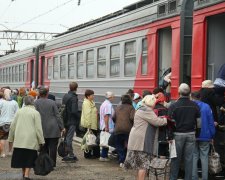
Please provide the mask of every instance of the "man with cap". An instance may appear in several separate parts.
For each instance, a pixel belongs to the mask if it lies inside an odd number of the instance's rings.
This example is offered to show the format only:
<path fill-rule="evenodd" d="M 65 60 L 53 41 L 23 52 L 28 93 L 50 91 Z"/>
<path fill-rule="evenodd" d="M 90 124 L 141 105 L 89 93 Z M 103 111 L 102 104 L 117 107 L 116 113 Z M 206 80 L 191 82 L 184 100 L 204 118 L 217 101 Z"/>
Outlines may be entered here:
<path fill-rule="evenodd" d="M 105 98 L 106 98 L 105 100 L 100 107 L 100 129 L 101 131 L 105 131 L 111 133 L 113 132 L 114 128 L 114 123 L 112 117 L 113 119 L 114 112 L 115 112 L 113 107 L 112 102 L 114 98 L 114 94 L 112 92 L 108 91 L 107 93 L 106 91 Z M 102 161 L 109 161 L 108 156 L 108 148 L 102 147 L 101 155 L 99 160 Z"/>
<path fill-rule="evenodd" d="M 199 108 L 196 103 L 190 100 L 190 88 L 187 84 L 183 83 L 179 86 L 179 87 L 178 91 L 180 96 L 180 98 L 173 104 L 169 107 L 168 112 L 169 118 L 170 118 L 175 121 L 174 137 L 173 137 L 175 141 L 176 145 L 177 158 L 172 158 L 171 163 L 171 169 L 170 180 L 176 180 L 178 179 L 178 175 L 181 159 L 184 156 L 185 176 L 184 180 L 188 180 L 192 179 L 193 154 L 195 142 L 195 131 L 197 120 L 200 116 L 200 112 Z"/>

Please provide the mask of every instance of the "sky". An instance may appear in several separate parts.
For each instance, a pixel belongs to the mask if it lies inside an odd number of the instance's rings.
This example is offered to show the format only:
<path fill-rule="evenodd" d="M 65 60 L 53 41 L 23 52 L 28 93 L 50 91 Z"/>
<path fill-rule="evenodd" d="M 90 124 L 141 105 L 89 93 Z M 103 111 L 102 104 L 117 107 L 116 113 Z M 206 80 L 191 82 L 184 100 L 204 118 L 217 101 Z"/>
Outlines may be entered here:
<path fill-rule="evenodd" d="M 36 32 L 47 32 L 60 33 L 66 31 L 67 29 L 83 23 L 106 15 L 122 9 L 126 6 L 134 3 L 140 0 L 81 0 L 79 7 L 78 4 L 78 0 L 0 0 L 0 30 L 14 30 Z M 43 41 L 18 41 L 16 45 L 16 50 L 21 50 L 27 47 L 33 46 L 42 42 Z M 10 46 L 8 44 L 10 41 L 0 39 L 0 54 L 4 54 L 2 50 L 10 50 Z"/>

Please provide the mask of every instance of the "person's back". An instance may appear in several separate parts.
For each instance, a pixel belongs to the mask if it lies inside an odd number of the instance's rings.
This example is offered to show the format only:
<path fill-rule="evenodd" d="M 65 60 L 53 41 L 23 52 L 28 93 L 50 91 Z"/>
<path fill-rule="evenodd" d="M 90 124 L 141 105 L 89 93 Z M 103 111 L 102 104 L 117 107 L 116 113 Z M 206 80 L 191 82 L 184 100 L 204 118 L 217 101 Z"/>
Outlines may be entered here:
<path fill-rule="evenodd" d="M 197 120 L 196 140 L 194 152 L 193 157 L 193 165 L 192 176 L 192 180 L 198 180 L 198 161 L 200 157 L 201 162 L 202 174 L 202 179 L 208 179 L 208 157 L 210 146 L 210 142 L 213 138 L 215 134 L 215 128 L 213 116 L 212 111 L 209 105 L 199 100 L 200 98 L 200 93 L 198 92 L 194 92 L 190 95 L 194 101 L 198 106 L 200 108 L 201 116 L 202 117 Z"/>
<path fill-rule="evenodd" d="M 184 158 L 185 174 L 185 180 L 190 180 L 192 177 L 192 173 L 193 157 L 195 141 L 195 131 L 197 120 L 200 116 L 200 112 L 198 107 L 197 104 L 190 100 L 189 95 L 190 97 L 190 88 L 187 84 L 183 83 L 179 86 L 179 87 L 178 91 L 180 95 L 180 98 L 173 104 L 169 107 L 168 114 L 170 119 L 174 120 L 176 125 L 174 134 L 174 138 L 176 146 L 177 157 L 176 158 L 172 158 L 171 163 L 171 169 L 170 180 L 177 180 L 178 178 L 178 174 L 180 166 L 181 159 Z"/>
<path fill-rule="evenodd" d="M 68 156 L 66 156 L 61 160 L 66 161 L 74 162 L 79 159 L 74 155 L 72 143 L 74 135 L 75 132 L 79 124 L 79 119 L 78 104 L 78 100 L 76 92 L 78 87 L 78 85 L 76 82 L 72 82 L 68 85 L 70 89 L 68 93 L 64 95 L 62 102 L 65 106 L 66 114 L 66 119 L 67 117 L 65 128 L 66 128 L 66 132 L 65 139 L 68 152 Z"/>
<path fill-rule="evenodd" d="M 35 101 L 35 106 L 38 112 L 41 114 L 42 124 L 44 135 L 45 138 L 53 138 L 60 137 L 60 130 L 63 129 L 63 126 L 60 118 L 59 115 L 58 109 L 54 101 L 51 100 L 46 98 L 40 98 Z"/>

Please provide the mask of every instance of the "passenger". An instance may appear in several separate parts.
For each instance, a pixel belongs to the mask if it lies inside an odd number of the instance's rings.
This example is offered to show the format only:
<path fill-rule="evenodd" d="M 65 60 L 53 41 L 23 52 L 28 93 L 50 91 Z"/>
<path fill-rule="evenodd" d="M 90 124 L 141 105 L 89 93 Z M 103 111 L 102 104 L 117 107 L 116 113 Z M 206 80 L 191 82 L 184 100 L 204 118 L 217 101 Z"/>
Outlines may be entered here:
<path fill-rule="evenodd" d="M 128 150 L 125 162 L 124 164 L 125 168 L 130 169 L 137 169 L 138 171 L 137 176 L 137 180 L 144 180 L 146 175 L 146 171 L 149 169 L 152 156 L 157 154 L 157 149 L 156 145 L 158 145 L 157 138 L 157 127 L 159 126 L 163 126 L 167 124 L 167 122 L 166 118 L 163 118 L 157 117 L 153 110 L 154 107 L 156 102 L 156 99 L 154 95 L 147 95 L 142 101 L 143 101 L 143 103 L 142 107 L 137 110 L 134 117 L 134 124 L 131 130 L 128 142 Z"/>
<path fill-rule="evenodd" d="M 96 137 L 99 135 L 98 126 L 98 114 L 97 109 L 94 102 L 94 91 L 89 89 L 88 88 L 85 92 L 85 97 L 82 105 L 82 109 L 81 120 L 80 125 L 85 128 L 86 132 L 87 132 L 88 129 L 91 130 Z M 84 151 L 84 157 L 87 158 L 99 158 L 100 156 L 100 147 L 98 146 L 94 146 L 92 149 L 87 152 Z"/>
<path fill-rule="evenodd" d="M 56 165 L 57 149 L 58 141 L 61 135 L 61 132 L 64 132 L 64 127 L 61 119 L 59 113 L 58 109 L 55 102 L 51 100 L 47 99 L 48 92 L 46 88 L 41 88 L 39 91 L 40 99 L 37 99 L 34 104 L 37 111 L 40 113 L 41 117 L 42 126 L 45 140 L 45 144 L 44 148 L 48 153 L 50 157 L 53 160 L 54 164 L 54 168 Z"/>
<path fill-rule="evenodd" d="M 106 98 L 104 102 L 101 104 L 100 109 L 100 129 L 101 131 L 105 131 L 111 133 L 113 133 L 114 129 L 114 123 L 112 118 L 114 114 L 114 109 L 112 104 L 113 98 L 114 100 L 114 95 L 113 93 L 108 91 L 107 93 L 106 91 L 105 98 Z M 102 147 L 101 155 L 99 160 L 102 161 L 109 161 L 108 156 L 108 151 L 109 149 L 105 147 Z"/>
<path fill-rule="evenodd" d="M 142 98 L 143 98 L 147 95 L 152 95 L 151 91 L 147 90 L 143 90 L 142 94 Z M 142 105 L 142 101 L 139 101 L 136 106 L 135 110 L 138 110 Z"/>
<path fill-rule="evenodd" d="M 214 119 L 214 121 L 218 123 L 218 118 L 217 107 L 219 100 L 216 95 L 214 88 L 213 82 L 210 80 L 206 80 L 202 82 L 202 87 L 200 91 L 201 101 L 208 104 L 212 110 Z"/>
<path fill-rule="evenodd" d="M 19 95 L 17 97 L 17 101 L 19 108 L 22 108 L 23 104 L 23 99 L 26 95 L 26 92 L 24 88 L 20 88 L 19 91 Z"/>
<path fill-rule="evenodd" d="M 79 125 L 79 121 L 80 119 L 78 109 L 78 100 L 76 92 L 78 87 L 78 85 L 76 82 L 72 82 L 68 85 L 70 89 L 68 93 L 64 95 L 62 102 L 65 105 L 67 117 L 67 121 L 65 125 L 66 130 L 65 139 L 67 147 L 68 155 L 62 159 L 63 161 L 76 162 L 78 159 L 74 154 L 72 145 L 74 134 Z"/>
<path fill-rule="evenodd" d="M 158 138 L 159 144 L 158 155 L 164 158 L 168 157 L 169 156 L 169 152 L 168 135 L 168 130 L 167 126 L 161 126 L 163 127 L 159 127 L 159 134 Z M 165 98 L 164 94 L 160 92 L 159 93 L 155 95 L 156 99 L 156 103 L 154 109 L 154 111 L 158 117 L 166 117 L 168 113 L 168 109 L 164 106 Z"/>
<path fill-rule="evenodd" d="M 168 112 L 170 119 L 174 120 L 176 124 L 176 128 L 174 133 L 174 137 L 176 145 L 176 147 L 177 157 L 171 159 L 171 169 L 170 180 L 177 180 L 178 178 L 178 174 L 180 166 L 181 158 L 184 157 L 185 175 L 185 180 L 189 180 L 192 179 L 192 172 L 193 156 L 195 141 L 195 130 L 197 118 L 201 117 L 200 116 L 200 112 L 199 108 L 195 102 L 191 101 L 189 97 L 190 93 L 190 88 L 187 84 L 183 83 L 179 86 L 179 87 L 178 91 L 180 95 L 180 98 L 173 104 L 169 107 Z"/>
<path fill-rule="evenodd" d="M 194 152 L 193 157 L 193 165 L 192 176 L 192 180 L 197 180 L 199 179 L 198 174 L 198 163 L 199 157 L 201 160 L 202 174 L 202 178 L 203 180 L 207 180 L 208 178 L 208 157 L 210 146 L 210 142 L 213 138 L 215 134 L 215 129 L 213 116 L 212 111 L 209 105 L 205 103 L 200 101 L 200 93 L 198 92 L 192 92 L 191 96 L 195 103 L 199 106 L 201 114 L 201 118 L 199 120 L 198 118 L 197 128 L 196 139 Z"/>
<path fill-rule="evenodd" d="M 14 89 L 12 92 L 12 100 L 13 100 L 17 101 L 17 97 L 19 93 L 18 89 Z"/>
<path fill-rule="evenodd" d="M 41 118 L 39 112 L 35 110 L 34 104 L 34 100 L 32 96 L 25 96 L 24 99 L 25 106 L 16 113 L 14 120 L 10 126 L 9 137 L 8 139 L 10 143 L 10 149 L 12 146 L 12 142 L 13 144 L 13 148 L 14 148 L 12 157 L 11 162 L 11 167 L 14 168 L 22 168 L 23 179 L 26 180 L 30 180 L 29 176 L 30 174 L 30 169 L 34 167 L 34 163 L 37 157 L 37 151 L 40 147 L 39 146 L 45 144 L 42 128 L 41 122 Z"/>
<path fill-rule="evenodd" d="M 134 109 L 136 109 L 137 104 L 140 100 L 141 102 L 141 97 L 138 93 L 134 93 L 133 101 L 132 106 L 133 104 Z"/>
<path fill-rule="evenodd" d="M 215 79 L 214 84 L 216 87 L 221 87 L 225 88 L 225 64 L 223 64 L 220 68 L 219 72 L 218 70 L 216 81 Z"/>
<path fill-rule="evenodd" d="M 5 89 L 4 92 L 4 96 L 5 100 L 1 100 L 0 103 L 0 139 L 0 143 L 2 147 L 2 152 L 0 156 L 2 157 L 6 157 L 7 154 L 6 149 L 6 139 L 7 141 L 10 125 L 12 122 L 16 112 L 17 112 L 18 108 L 18 105 L 16 101 L 12 100 L 11 99 L 11 90 L 7 89 Z M 10 155 L 11 153 L 12 152 L 7 153 Z"/>
<path fill-rule="evenodd" d="M 47 98 L 52 100 L 55 101 L 56 100 L 54 95 L 50 94 L 49 91 L 49 86 L 38 86 L 37 91 L 38 93 L 39 89 L 44 88 L 46 88 L 48 92 L 48 97 Z M 38 96 L 38 98 L 39 98 L 39 97 Z"/>
<path fill-rule="evenodd" d="M 122 104 L 116 107 L 115 112 L 113 118 L 115 125 L 114 133 L 115 137 L 115 142 L 116 150 L 118 154 L 120 167 L 123 167 L 126 156 L 127 149 L 127 145 L 130 131 L 133 125 L 133 121 L 135 112 L 135 110 L 132 105 L 132 100 L 130 96 L 128 95 L 123 95 L 122 98 Z"/>

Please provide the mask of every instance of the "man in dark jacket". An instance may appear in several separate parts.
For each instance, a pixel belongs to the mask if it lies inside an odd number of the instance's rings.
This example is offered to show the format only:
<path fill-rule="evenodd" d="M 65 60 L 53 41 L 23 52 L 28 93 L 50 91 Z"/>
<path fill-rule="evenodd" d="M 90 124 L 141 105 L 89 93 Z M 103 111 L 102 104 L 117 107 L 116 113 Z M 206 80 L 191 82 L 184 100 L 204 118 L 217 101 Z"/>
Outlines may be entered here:
<path fill-rule="evenodd" d="M 190 89 L 188 85 L 184 83 L 182 83 L 179 87 L 178 92 L 179 90 L 180 97 L 176 102 L 169 107 L 168 113 L 169 117 L 175 121 L 176 126 L 174 134 L 174 140 L 175 138 L 177 156 L 176 158 L 172 158 L 171 163 L 171 169 L 170 180 L 177 180 L 178 178 L 178 174 L 180 165 L 181 157 L 184 157 L 185 173 L 185 180 L 189 180 L 192 179 L 192 174 L 193 154 L 195 142 L 195 133 L 197 118 L 201 117 L 200 116 L 200 113 L 199 108 L 195 102 L 191 101 L 189 97 L 190 93 Z"/>
<path fill-rule="evenodd" d="M 65 106 L 66 116 L 66 121 L 65 125 L 66 131 L 65 139 L 68 153 L 68 156 L 65 157 L 61 160 L 66 161 L 74 162 L 79 159 L 74 155 L 73 150 L 72 144 L 74 135 L 76 128 L 79 124 L 78 102 L 77 94 L 76 93 L 78 86 L 79 85 L 75 82 L 71 82 L 69 85 L 70 91 L 66 94 L 64 96 L 62 102 Z"/>

